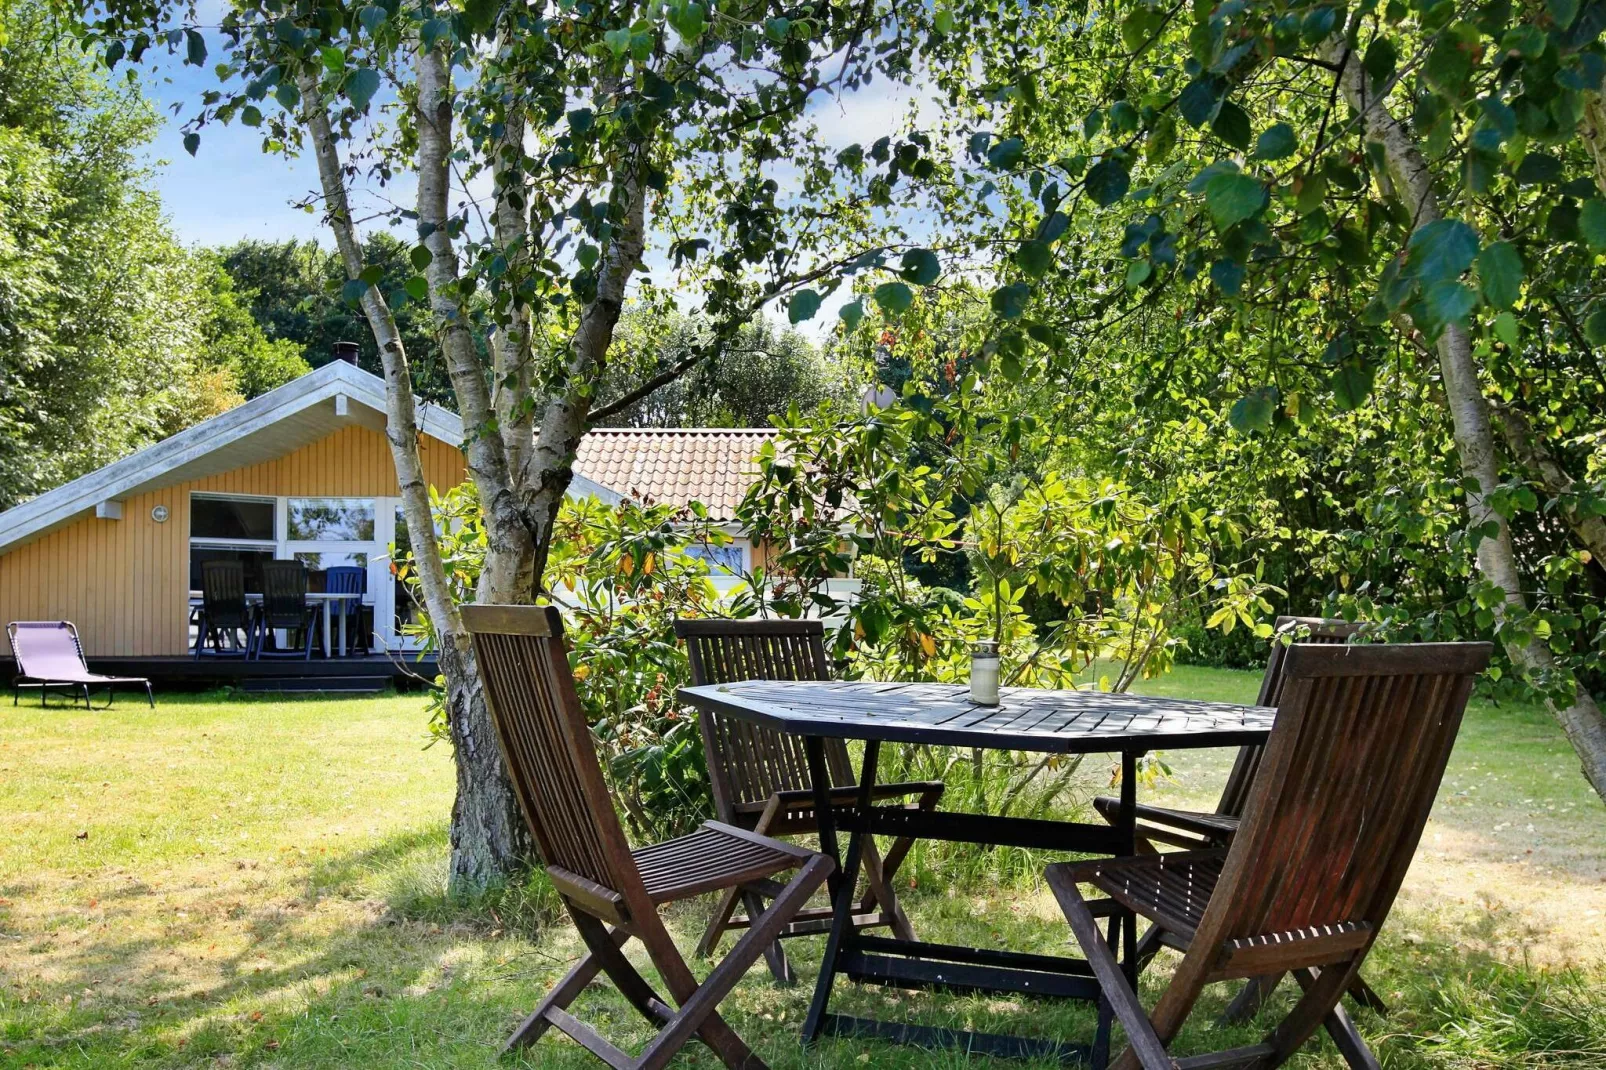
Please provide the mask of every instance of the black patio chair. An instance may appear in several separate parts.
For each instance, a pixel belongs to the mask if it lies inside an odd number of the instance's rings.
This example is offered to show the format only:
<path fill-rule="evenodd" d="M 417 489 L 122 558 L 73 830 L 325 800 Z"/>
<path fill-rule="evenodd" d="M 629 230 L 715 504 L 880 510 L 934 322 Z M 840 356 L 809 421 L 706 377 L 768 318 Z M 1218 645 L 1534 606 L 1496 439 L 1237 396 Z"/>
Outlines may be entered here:
<path fill-rule="evenodd" d="M 299 657 L 310 660 L 312 650 L 316 610 L 308 601 L 308 577 L 306 567 L 299 561 L 274 560 L 263 565 L 263 601 L 260 623 L 263 634 L 257 646 L 256 657 Z M 275 630 L 285 630 L 290 650 L 267 650 Z M 299 650 L 295 648 L 297 632 L 300 636 Z"/>
<path fill-rule="evenodd" d="M 202 564 L 202 602 L 197 619 L 197 633 L 194 656 L 198 660 L 204 655 L 209 656 L 249 658 L 259 640 L 257 613 L 246 598 L 244 565 L 237 561 L 207 561 Z"/>

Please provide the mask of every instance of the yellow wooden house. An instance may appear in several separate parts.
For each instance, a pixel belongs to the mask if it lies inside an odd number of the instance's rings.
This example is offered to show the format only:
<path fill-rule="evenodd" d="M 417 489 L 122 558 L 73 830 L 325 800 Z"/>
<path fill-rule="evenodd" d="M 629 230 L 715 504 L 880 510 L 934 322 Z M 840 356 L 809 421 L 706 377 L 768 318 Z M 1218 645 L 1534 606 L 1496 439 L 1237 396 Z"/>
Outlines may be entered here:
<path fill-rule="evenodd" d="M 365 568 L 372 663 L 410 648 L 401 626 L 414 608 L 391 576 L 388 547 L 407 541 L 395 474 L 385 437 L 383 380 L 344 361 L 335 361 L 268 393 L 0 514 L 0 620 L 73 620 L 96 667 L 157 676 L 228 672 L 219 660 L 191 669 L 191 611 L 203 561 L 225 559 L 244 562 L 248 579 L 262 561 L 300 559 L 314 572 L 336 565 Z M 598 429 L 585 436 L 570 493 L 616 501 L 625 496 L 678 504 L 700 500 L 718 520 L 729 522 L 755 471 L 753 461 L 769 431 Z M 442 406 L 419 404 L 423 464 L 428 482 L 443 491 L 465 480 L 461 420 Z M 731 547 L 709 548 L 732 573 L 752 566 L 753 547 L 737 535 Z M 351 672 L 353 659 L 334 657 L 326 662 Z"/>

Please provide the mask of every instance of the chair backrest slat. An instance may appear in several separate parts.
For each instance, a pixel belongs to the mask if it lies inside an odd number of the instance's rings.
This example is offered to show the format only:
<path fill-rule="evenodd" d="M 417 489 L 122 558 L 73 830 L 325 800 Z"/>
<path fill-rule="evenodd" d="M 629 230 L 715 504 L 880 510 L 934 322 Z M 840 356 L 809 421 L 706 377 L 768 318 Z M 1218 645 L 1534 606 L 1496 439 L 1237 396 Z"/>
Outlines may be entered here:
<path fill-rule="evenodd" d="M 694 686 L 758 679 L 783 680 L 830 680 L 829 665 L 825 652 L 823 624 L 817 620 L 708 619 L 676 621 L 676 634 L 686 642 Z M 776 792 L 808 789 L 811 784 L 805 749 L 799 738 L 733 718 L 700 711 L 699 717 L 718 807 L 726 819 L 734 806 L 763 802 Z M 854 781 L 845 743 L 827 740 L 826 757 L 834 785 L 852 785 Z"/>
<path fill-rule="evenodd" d="M 1293 645 L 1286 649 L 1277 721 L 1219 884 L 1200 927 L 1200 937 L 1215 942 L 1347 924 L 1382 926 L 1422 833 L 1476 677 L 1487 665 L 1492 647 L 1483 643 L 1380 645 Z"/>
<path fill-rule="evenodd" d="M 307 608 L 308 576 L 306 566 L 297 560 L 277 560 L 263 563 L 263 615 L 268 625 L 278 627 L 298 627 L 305 623 Z"/>
<path fill-rule="evenodd" d="M 1335 645 L 1347 643 L 1364 625 L 1331 618 L 1280 616 L 1276 620 L 1267 664 L 1256 704 L 1264 706 L 1276 706 L 1281 696 L 1284 679 L 1283 666 L 1290 639 L 1301 644 Z M 1241 816 L 1262 757 L 1262 746 L 1252 745 L 1241 748 L 1228 777 L 1216 812 L 1226 816 Z"/>
<path fill-rule="evenodd" d="M 511 783 L 546 864 L 562 868 L 630 899 L 642 896 L 641 877 L 630 859 L 629 848 L 602 774 L 594 742 L 577 694 L 564 646 L 561 616 L 554 606 L 466 606 L 461 610 L 465 627 L 471 634 L 478 668 Z"/>

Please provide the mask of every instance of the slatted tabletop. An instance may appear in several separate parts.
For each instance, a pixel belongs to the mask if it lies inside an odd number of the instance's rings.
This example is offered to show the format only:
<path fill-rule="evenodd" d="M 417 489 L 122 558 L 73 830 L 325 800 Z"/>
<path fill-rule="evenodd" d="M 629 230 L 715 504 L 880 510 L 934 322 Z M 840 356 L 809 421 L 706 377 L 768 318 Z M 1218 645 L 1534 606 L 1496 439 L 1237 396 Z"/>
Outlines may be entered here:
<path fill-rule="evenodd" d="M 681 688 L 678 697 L 689 705 L 805 736 L 1023 750 L 1050 753 L 1081 753 L 1222 747 L 1265 742 L 1276 710 L 1261 706 L 1101 692 L 1003 688 L 996 708 L 972 704 L 965 686 L 927 683 L 752 681 Z"/>

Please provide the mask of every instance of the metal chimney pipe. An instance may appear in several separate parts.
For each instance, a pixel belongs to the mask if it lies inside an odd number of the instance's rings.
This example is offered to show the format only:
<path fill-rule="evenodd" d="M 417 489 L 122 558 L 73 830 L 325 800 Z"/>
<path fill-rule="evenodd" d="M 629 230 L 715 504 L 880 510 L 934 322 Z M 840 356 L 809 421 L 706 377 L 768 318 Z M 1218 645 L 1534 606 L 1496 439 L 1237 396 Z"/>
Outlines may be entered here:
<path fill-rule="evenodd" d="M 360 349 L 359 344 L 354 342 L 339 341 L 332 344 L 332 350 L 335 359 L 344 361 L 354 366 L 358 364 Z"/>

